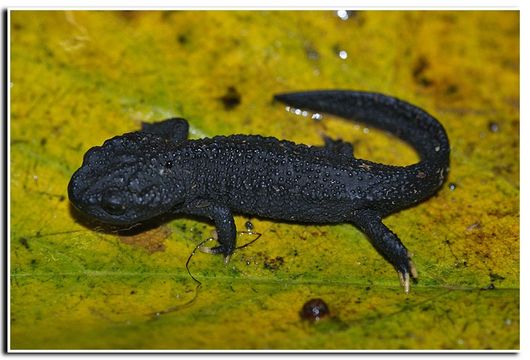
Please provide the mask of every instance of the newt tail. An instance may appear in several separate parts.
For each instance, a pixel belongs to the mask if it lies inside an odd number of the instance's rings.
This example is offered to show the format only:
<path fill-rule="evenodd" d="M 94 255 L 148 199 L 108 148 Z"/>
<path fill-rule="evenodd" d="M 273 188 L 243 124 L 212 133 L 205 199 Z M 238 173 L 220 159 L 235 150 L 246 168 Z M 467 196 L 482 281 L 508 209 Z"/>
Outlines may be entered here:
<path fill-rule="evenodd" d="M 415 204 L 433 195 L 441 186 L 447 177 L 449 170 L 450 147 L 448 138 L 445 130 L 438 120 L 423 110 L 400 99 L 378 93 L 337 90 L 320 90 L 306 92 L 277 94 L 274 99 L 292 107 L 329 114 L 364 123 L 389 132 L 405 141 L 415 149 L 420 157 L 420 161 L 415 164 L 403 167 L 384 166 L 377 179 L 368 192 L 372 202 L 367 209 L 357 209 L 352 220 L 369 238 L 376 249 L 396 268 L 402 285 L 408 294 L 410 277 L 417 278 L 417 272 L 411 260 L 411 256 L 397 236 L 381 222 L 382 217 Z M 393 174 L 389 177 L 384 174 L 386 168 L 390 172 L 393 167 Z"/>

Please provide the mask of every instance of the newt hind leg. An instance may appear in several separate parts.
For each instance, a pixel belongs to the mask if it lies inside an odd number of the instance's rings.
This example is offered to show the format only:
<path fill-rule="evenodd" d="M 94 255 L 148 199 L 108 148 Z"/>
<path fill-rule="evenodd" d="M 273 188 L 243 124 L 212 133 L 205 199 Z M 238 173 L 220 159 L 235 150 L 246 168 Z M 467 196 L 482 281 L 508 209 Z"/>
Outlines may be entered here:
<path fill-rule="evenodd" d="M 415 280 L 417 277 L 417 273 L 409 252 L 396 235 L 382 223 L 380 214 L 372 210 L 357 210 L 353 216 L 353 223 L 361 229 L 368 237 L 371 243 L 384 258 L 393 265 L 397 272 L 401 283 L 406 293 L 410 292 L 410 279 Z"/>
<path fill-rule="evenodd" d="M 343 139 L 333 139 L 325 135 L 322 135 L 323 140 L 325 141 L 325 145 L 324 148 L 330 151 L 335 154 L 341 154 L 349 156 L 353 156 L 353 144 L 350 143 L 342 140 Z"/>

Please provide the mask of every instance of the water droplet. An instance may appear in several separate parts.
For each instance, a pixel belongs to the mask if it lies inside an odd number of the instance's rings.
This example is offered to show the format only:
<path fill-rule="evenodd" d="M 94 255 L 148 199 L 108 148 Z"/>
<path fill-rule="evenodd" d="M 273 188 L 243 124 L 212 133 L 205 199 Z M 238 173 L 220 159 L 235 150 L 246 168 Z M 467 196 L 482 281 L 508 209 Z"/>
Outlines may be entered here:
<path fill-rule="evenodd" d="M 348 55 L 346 51 L 344 50 L 340 50 L 339 53 L 339 57 L 344 60 L 347 59 Z"/>
<path fill-rule="evenodd" d="M 347 10 L 339 10 L 337 11 L 337 15 L 341 20 L 345 21 L 348 20 L 349 16 L 349 14 Z"/>
<path fill-rule="evenodd" d="M 303 306 L 302 310 L 300 311 L 300 315 L 302 319 L 311 321 L 316 322 L 320 320 L 325 317 L 329 316 L 330 311 L 328 306 L 322 299 L 316 298 L 317 299 L 312 299 L 306 302 Z"/>
<path fill-rule="evenodd" d="M 245 227 L 247 231 L 247 232 L 251 232 L 252 231 L 254 227 L 252 222 L 249 220 L 245 222 Z"/>
<path fill-rule="evenodd" d="M 314 113 L 311 117 L 311 119 L 319 121 L 320 120 L 322 120 L 323 116 L 319 113 Z"/>
<path fill-rule="evenodd" d="M 499 124 L 497 122 L 493 122 L 493 121 L 488 124 L 488 126 L 489 130 L 494 133 L 498 132 L 499 130 Z"/>

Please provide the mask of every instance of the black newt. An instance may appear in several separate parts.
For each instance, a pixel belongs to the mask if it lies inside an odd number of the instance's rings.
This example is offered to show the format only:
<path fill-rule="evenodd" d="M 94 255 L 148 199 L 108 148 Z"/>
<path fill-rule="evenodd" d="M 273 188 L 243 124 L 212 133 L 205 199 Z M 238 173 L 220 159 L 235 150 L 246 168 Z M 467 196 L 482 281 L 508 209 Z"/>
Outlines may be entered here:
<path fill-rule="evenodd" d="M 409 291 L 410 279 L 417 276 L 410 254 L 397 236 L 383 224 L 382 217 L 418 203 L 434 194 L 446 179 L 449 169 L 449 142 L 443 126 L 433 117 L 419 108 L 396 98 L 376 93 L 337 90 L 304 92 L 276 95 L 275 99 L 293 107 L 331 114 L 360 121 L 388 131 L 412 145 L 421 157 L 418 163 L 403 167 L 386 165 L 354 158 L 352 145 L 346 142 L 325 138 L 325 147 L 310 146 L 258 135 L 236 135 L 188 140 L 188 123 L 183 119 L 175 118 L 152 124 L 143 124 L 141 130 L 114 137 L 91 149 L 85 154 L 81 168 L 74 173 L 68 186 L 70 202 L 79 210 L 105 223 L 123 226 L 144 222 L 163 214 L 187 214 L 210 218 L 215 224 L 219 246 L 207 249 L 211 253 L 224 255 L 227 262 L 235 248 L 236 232 L 233 213 L 301 223 L 352 223 L 365 233 L 378 252 L 395 267 L 405 291 Z"/>

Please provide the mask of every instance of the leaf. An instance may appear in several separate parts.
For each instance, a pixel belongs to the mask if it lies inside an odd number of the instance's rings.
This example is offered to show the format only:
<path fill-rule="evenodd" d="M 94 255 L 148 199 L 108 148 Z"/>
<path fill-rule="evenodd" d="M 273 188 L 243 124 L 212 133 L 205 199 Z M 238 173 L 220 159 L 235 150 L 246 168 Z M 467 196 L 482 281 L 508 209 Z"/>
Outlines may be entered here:
<path fill-rule="evenodd" d="M 510 11 L 464 12 L 348 12 L 348 20 L 341 20 L 335 12 L 219 11 L 184 12 L 132 11 L 11 11 L 10 16 L 11 81 L 10 164 L 10 349 L 519 349 L 519 13 Z M 437 116 L 447 129 L 452 147 L 450 179 L 436 196 L 419 205 L 388 217 L 385 221 L 413 253 L 420 280 L 405 296 L 391 266 L 377 254 L 359 230 L 348 224 L 325 226 L 280 223 L 251 218 L 255 230 L 263 234 L 255 243 L 236 252 L 227 266 L 220 257 L 197 253 L 190 260 L 190 271 L 202 284 L 199 289 L 184 267 L 196 244 L 209 237 L 214 226 L 196 219 L 177 218 L 143 234 L 128 237 L 102 232 L 79 221 L 68 203 L 66 187 L 71 175 L 80 164 L 85 151 L 113 136 L 139 128 L 141 121 L 155 122 L 176 115 L 190 120 L 192 137 L 239 133 L 262 134 L 315 145 L 322 143 L 320 132 L 355 143 L 356 157 L 403 166 L 418 160 L 411 148 L 383 132 L 327 116 L 322 123 L 289 114 L 271 100 L 274 93 L 319 88 L 340 88 L 377 91 L 404 98 Z M 300 312 L 305 302 L 318 297 L 328 305 L 331 314 L 315 323 L 301 318 Z M 253 240 L 248 234 L 239 236 L 238 245 Z M 244 230 L 245 217 L 236 218 L 238 229 Z"/>

